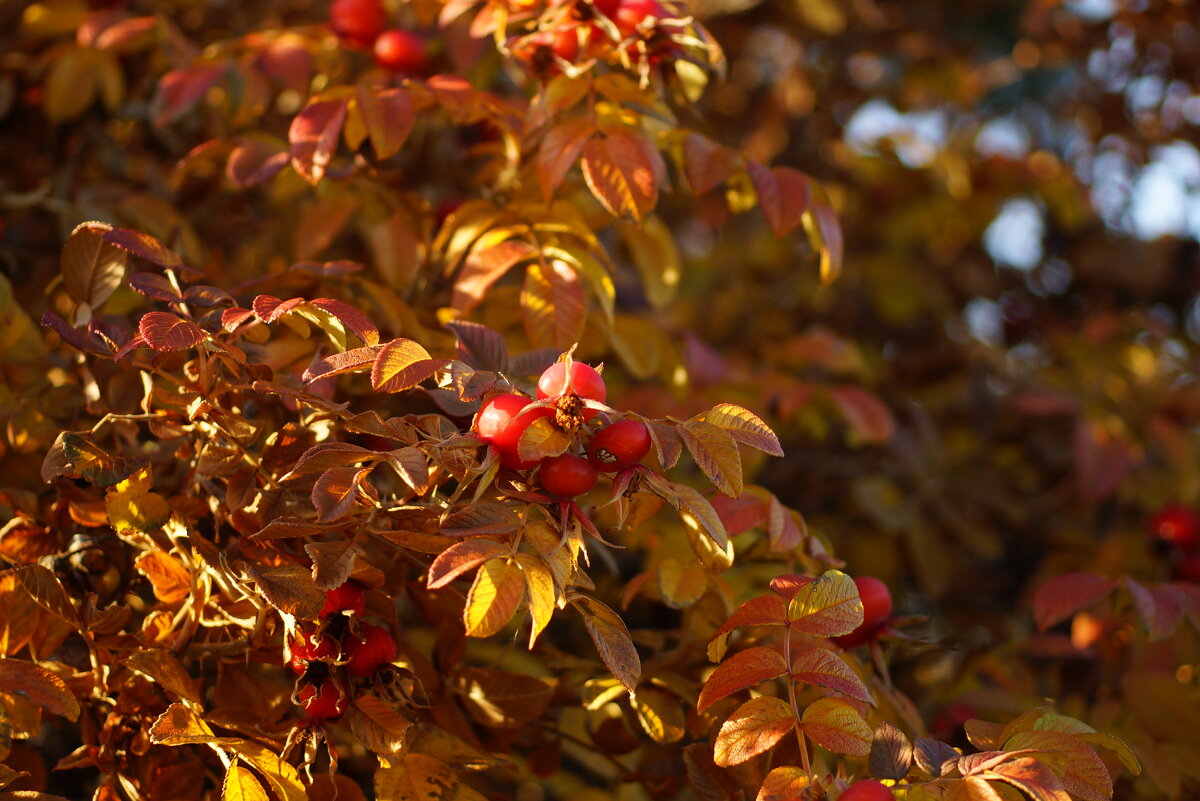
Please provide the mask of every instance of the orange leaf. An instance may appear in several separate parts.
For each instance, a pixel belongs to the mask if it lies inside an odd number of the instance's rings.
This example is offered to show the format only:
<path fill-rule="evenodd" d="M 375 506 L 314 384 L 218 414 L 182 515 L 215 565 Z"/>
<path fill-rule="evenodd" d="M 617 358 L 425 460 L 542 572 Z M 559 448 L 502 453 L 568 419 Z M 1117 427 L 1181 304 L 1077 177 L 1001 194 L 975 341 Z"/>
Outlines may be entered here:
<path fill-rule="evenodd" d="M 733 438 L 727 431 L 711 423 L 700 420 L 690 420 L 681 424 L 677 428 L 684 444 L 702 471 L 722 493 L 735 498 L 740 495 L 743 488 L 741 458 Z"/>
<path fill-rule="evenodd" d="M 853 385 L 843 385 L 828 387 L 828 392 L 851 429 L 865 442 L 879 444 L 890 440 L 895 430 L 895 423 L 890 411 L 878 397 L 873 394 Z"/>
<path fill-rule="evenodd" d="M 318 184 L 323 177 L 336 151 L 343 124 L 346 118 L 348 103 L 346 99 L 326 100 L 311 100 L 293 119 L 288 134 L 292 163 L 297 172 L 312 184 Z"/>
<path fill-rule="evenodd" d="M 750 700 L 738 708 L 723 724 L 717 736 L 714 746 L 714 760 L 717 765 L 727 767 L 740 764 L 770 749 L 796 726 L 796 718 L 792 708 L 787 702 L 778 698 L 762 696 Z"/>
<path fill-rule="evenodd" d="M 757 646 L 735 654 L 717 667 L 704 683 L 697 704 L 697 712 L 703 712 L 715 702 L 731 694 L 756 685 L 763 681 L 774 678 L 786 672 L 787 664 L 783 657 L 773 648 Z"/>
<path fill-rule="evenodd" d="M 325 523 L 340 519 L 348 514 L 357 497 L 360 484 L 372 468 L 337 467 L 325 470 L 315 482 L 310 495 L 311 500 L 318 514 L 318 522 Z"/>
<path fill-rule="evenodd" d="M 526 270 L 524 286 L 520 300 L 526 332 L 535 346 L 567 350 L 582 338 L 586 317 L 586 299 L 578 275 L 566 262 L 554 258 L 543 265 L 531 263 Z"/>
<path fill-rule="evenodd" d="M 857 758 L 868 756 L 873 735 L 871 728 L 847 702 L 834 698 L 822 698 L 815 701 L 806 708 L 802 717 L 803 732 L 819 745 L 833 752 Z"/>
<path fill-rule="evenodd" d="M 160 78 L 152 105 L 154 126 L 160 127 L 183 115 L 195 105 L 221 77 L 225 70 L 224 65 L 212 64 L 200 64 L 170 71 Z"/>
<path fill-rule="evenodd" d="M 822 199 L 813 198 L 806 221 L 813 220 L 809 231 L 810 239 L 817 239 L 821 254 L 820 265 L 821 282 L 828 283 L 832 281 L 840 274 L 844 258 L 844 238 L 840 223 L 832 207 Z"/>
<path fill-rule="evenodd" d="M 783 457 L 784 453 L 777 436 L 764 421 L 748 409 L 731 403 L 720 403 L 704 414 L 702 419 L 726 431 L 736 441 L 772 456 Z"/>
<path fill-rule="evenodd" d="M 793 680 L 800 681 L 833 690 L 873 706 L 875 702 L 869 690 L 859 677 L 841 657 L 834 652 L 814 647 L 799 654 L 793 662 L 791 674 Z"/>
<path fill-rule="evenodd" d="M 750 600 L 741 605 L 719 629 L 713 634 L 714 638 L 738 628 L 761 625 L 780 626 L 786 624 L 786 605 L 779 597 L 772 595 L 763 595 Z"/>
<path fill-rule="evenodd" d="M 421 345 L 410 339 L 398 338 L 384 345 L 377 356 L 371 374 L 372 387 L 378 392 L 395 393 L 415 387 L 446 365 L 446 360 L 433 358 Z"/>
<path fill-rule="evenodd" d="M 1031 757 L 1023 757 L 998 766 L 992 771 L 981 774 L 979 778 L 1003 781 L 1017 788 L 1036 801 L 1071 801 L 1070 795 L 1062 787 L 1060 780 L 1050 768 Z"/>
<path fill-rule="evenodd" d="M 455 282 L 450 305 L 465 315 L 481 302 L 488 289 L 510 269 L 535 254 L 534 247 L 521 240 L 510 239 L 487 247 L 474 249 L 468 254 Z"/>
<path fill-rule="evenodd" d="M 74 721 L 79 717 L 81 709 L 77 700 L 63 680 L 49 671 L 28 661 L 15 659 L 0 659 L 0 692 L 19 694 L 51 713 Z"/>
<path fill-rule="evenodd" d="M 638 221 L 656 205 L 658 190 L 656 169 L 635 137 L 622 134 L 614 134 L 589 140 L 584 147 L 582 165 L 585 181 L 595 197 L 615 216 L 629 216 Z"/>
<path fill-rule="evenodd" d="M 697 195 L 704 194 L 724 182 L 731 175 L 736 164 L 737 153 L 695 132 L 689 132 L 683 142 L 684 173 L 692 189 Z"/>
<path fill-rule="evenodd" d="M 585 117 L 574 117 L 550 129 L 541 142 L 536 159 L 537 176 L 544 198 L 548 202 L 571 168 L 578 160 L 585 144 L 595 131 L 595 126 Z"/>
<path fill-rule="evenodd" d="M 179 603 L 190 595 L 192 588 L 192 576 L 179 560 L 164 551 L 150 550 L 142 553 L 135 561 L 135 567 L 150 580 L 156 597 L 162 602 L 169 605 Z"/>
<path fill-rule="evenodd" d="M 99 309 L 112 294 L 124 276 L 128 253 L 104 241 L 103 234 L 113 228 L 105 222 L 86 222 L 77 226 L 70 234 L 61 252 L 60 261 L 64 288 L 69 296 L 78 304 L 87 303 L 93 312 Z"/>
<path fill-rule="evenodd" d="M 810 797 L 808 791 L 812 783 L 812 778 L 800 767 L 785 766 L 772 769 L 765 778 L 759 790 L 756 801 L 801 801 Z"/>
<path fill-rule="evenodd" d="M 400 150 L 413 128 L 415 117 L 411 96 L 407 90 L 399 88 L 388 88 L 368 87 L 359 84 L 356 95 L 357 104 L 377 158 L 383 160 Z"/>

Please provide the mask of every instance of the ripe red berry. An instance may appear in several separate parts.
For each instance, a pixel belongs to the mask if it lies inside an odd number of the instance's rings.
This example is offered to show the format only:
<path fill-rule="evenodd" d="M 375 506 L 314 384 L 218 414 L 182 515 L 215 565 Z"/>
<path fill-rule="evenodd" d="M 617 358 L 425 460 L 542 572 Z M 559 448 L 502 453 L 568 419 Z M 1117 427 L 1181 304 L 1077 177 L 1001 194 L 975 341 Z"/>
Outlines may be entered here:
<path fill-rule="evenodd" d="M 524 414 L 519 414 L 531 403 L 527 397 L 513 394 L 502 394 L 489 399 L 482 408 L 477 418 L 476 427 L 480 437 L 491 442 L 499 449 L 502 465 L 511 469 L 524 470 L 536 465 L 536 461 L 520 460 L 518 447 L 521 435 L 538 418 L 554 418 L 555 411 L 547 407 L 534 409 Z"/>
<path fill-rule="evenodd" d="M 331 637 L 316 638 L 315 631 L 301 631 L 298 638 L 294 638 L 290 643 L 291 657 L 290 665 L 296 675 L 302 675 L 311 661 L 326 659 L 335 659 L 338 654 L 337 645 Z"/>
<path fill-rule="evenodd" d="M 1189 549 L 1200 543 L 1200 516 L 1194 510 L 1179 504 L 1170 504 L 1161 508 L 1148 522 L 1148 530 L 1153 535 L 1180 548 Z"/>
<path fill-rule="evenodd" d="M 542 488 L 551 495 L 562 498 L 572 498 L 590 491 L 597 483 L 597 471 L 587 459 L 573 454 L 564 454 L 544 459 L 538 474 Z"/>
<path fill-rule="evenodd" d="M 297 699 L 308 717 L 315 721 L 320 721 L 338 718 L 347 710 L 350 702 L 349 694 L 340 683 L 331 678 L 327 678 L 318 685 L 308 684 L 301 688 L 297 695 Z"/>
<path fill-rule="evenodd" d="M 583 398 L 604 402 L 606 398 L 606 387 L 602 377 L 595 369 L 581 362 L 572 361 L 569 382 L 566 362 L 556 362 L 546 369 L 538 380 L 537 395 L 539 399 L 554 399 L 571 392 Z"/>
<path fill-rule="evenodd" d="M 390 29 L 380 34 L 374 44 L 374 57 L 378 65 L 393 72 L 407 74 L 417 74 L 423 72 L 427 63 L 426 44 L 420 37 L 404 29 Z"/>
<path fill-rule="evenodd" d="M 501 434 L 508 425 L 530 402 L 529 397 L 508 393 L 492 396 L 481 408 L 476 421 L 476 428 L 480 437 L 490 441 Z"/>
<path fill-rule="evenodd" d="M 610 18 L 614 17 L 621 4 L 620 0 L 592 0 L 592 4 L 595 10 Z"/>
<path fill-rule="evenodd" d="M 563 29 L 555 33 L 551 48 L 556 57 L 568 62 L 574 62 L 579 56 L 580 49 L 578 32 L 574 29 Z"/>
<path fill-rule="evenodd" d="M 666 15 L 665 9 L 655 0 L 622 0 L 621 4 L 612 17 L 618 29 L 625 38 L 633 34 L 646 18 L 660 18 Z"/>
<path fill-rule="evenodd" d="M 873 780 L 862 780 L 852 784 L 838 797 L 838 801 L 892 801 L 893 795 L 891 791 L 879 781 Z"/>
<path fill-rule="evenodd" d="M 611 473 L 633 466 L 642 460 L 650 450 L 651 440 L 647 427 L 641 421 L 629 419 L 615 422 L 598 431 L 593 437 L 587 448 L 589 460 L 600 471 Z"/>
<path fill-rule="evenodd" d="M 395 660 L 397 653 L 397 646 L 391 634 L 387 629 L 370 624 L 364 624 L 361 628 L 361 637 L 348 636 L 343 645 L 347 672 L 352 676 L 361 678 L 371 675 L 380 667 Z"/>
<path fill-rule="evenodd" d="M 335 34 L 346 43 L 354 47 L 370 48 L 387 24 L 387 12 L 380 0 L 334 0 L 330 8 L 330 23 Z"/>
<path fill-rule="evenodd" d="M 322 619 L 339 612 L 351 612 L 357 616 L 361 616 L 365 610 L 365 591 L 361 586 L 351 581 L 349 581 L 327 592 L 325 603 L 320 613 Z"/>
<path fill-rule="evenodd" d="M 853 648 L 870 641 L 892 613 L 892 597 L 886 584 L 876 577 L 863 576 L 855 579 L 864 610 L 864 619 L 862 624 L 849 634 L 831 638 L 843 648 Z"/>

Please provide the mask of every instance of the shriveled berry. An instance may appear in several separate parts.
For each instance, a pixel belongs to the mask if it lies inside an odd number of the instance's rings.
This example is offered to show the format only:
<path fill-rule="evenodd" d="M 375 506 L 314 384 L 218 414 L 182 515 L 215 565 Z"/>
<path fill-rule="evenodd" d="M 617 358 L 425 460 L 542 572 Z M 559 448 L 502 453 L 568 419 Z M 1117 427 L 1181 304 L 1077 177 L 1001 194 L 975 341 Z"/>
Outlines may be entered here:
<path fill-rule="evenodd" d="M 638 420 L 629 419 L 615 422 L 598 431 L 593 437 L 587 448 L 589 461 L 600 471 L 611 473 L 633 466 L 642 460 L 650 450 L 651 440 L 649 432 L 645 424 Z"/>

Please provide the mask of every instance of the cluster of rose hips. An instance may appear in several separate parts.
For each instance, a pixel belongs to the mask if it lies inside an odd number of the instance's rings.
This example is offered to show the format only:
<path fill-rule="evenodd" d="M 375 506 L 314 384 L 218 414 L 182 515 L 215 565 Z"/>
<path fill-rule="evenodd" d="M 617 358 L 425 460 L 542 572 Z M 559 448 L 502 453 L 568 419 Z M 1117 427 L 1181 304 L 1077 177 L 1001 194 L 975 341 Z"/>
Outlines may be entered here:
<path fill-rule="evenodd" d="M 366 597 L 363 587 L 350 581 L 326 592 L 325 603 L 319 615 L 320 621 L 316 626 L 301 626 L 289 642 L 291 669 L 302 680 L 294 699 L 303 709 L 308 720 L 315 723 L 336 719 L 348 709 L 351 698 L 351 680 L 368 678 L 397 658 L 397 644 L 387 628 L 360 621 L 365 611 Z"/>
<path fill-rule="evenodd" d="M 863 576 L 854 579 L 859 592 L 864 611 L 864 621 L 850 633 L 832 638 L 841 648 L 850 649 L 868 643 L 877 637 L 886 625 L 891 616 L 893 605 L 891 594 L 886 584 L 877 577 Z"/>
<path fill-rule="evenodd" d="M 1168 544 L 1172 549 L 1175 558 L 1173 576 L 1176 580 L 1200 583 L 1200 514 L 1196 510 L 1180 504 L 1167 504 L 1151 517 L 1147 523 L 1148 532 L 1152 536 Z"/>
<path fill-rule="evenodd" d="M 400 28 L 388 28 L 388 13 L 380 0 L 334 0 L 330 9 L 330 24 L 336 35 L 347 45 L 359 49 L 371 49 L 378 65 L 395 73 L 408 74 L 419 74 L 425 70 L 428 58 L 426 45 L 423 39 L 410 31 Z"/>
<path fill-rule="evenodd" d="M 551 74 L 558 71 L 557 62 L 576 64 L 582 59 L 592 59 L 623 54 L 632 60 L 638 60 L 641 47 L 653 63 L 674 48 L 668 33 L 660 28 L 660 23 L 675 21 L 677 16 L 657 0 L 552 0 L 549 24 L 534 33 L 509 39 L 508 48 L 513 57 L 528 64 L 536 74 Z"/>
<path fill-rule="evenodd" d="M 606 386 L 599 372 L 584 363 L 560 360 L 545 370 L 537 383 L 537 401 L 513 392 L 495 395 L 484 403 L 477 417 L 475 431 L 497 451 L 502 466 L 523 472 L 538 467 L 538 483 L 547 494 L 562 499 L 570 499 L 588 492 L 596 485 L 599 472 L 614 473 L 636 466 L 650 450 L 651 440 L 646 425 L 639 420 L 625 419 L 609 423 L 592 433 L 583 455 L 569 452 L 539 460 L 522 459 L 519 446 L 522 436 L 536 420 L 543 419 L 569 433 L 579 430 L 601 412 L 587 403 L 602 406 L 607 398 Z"/>

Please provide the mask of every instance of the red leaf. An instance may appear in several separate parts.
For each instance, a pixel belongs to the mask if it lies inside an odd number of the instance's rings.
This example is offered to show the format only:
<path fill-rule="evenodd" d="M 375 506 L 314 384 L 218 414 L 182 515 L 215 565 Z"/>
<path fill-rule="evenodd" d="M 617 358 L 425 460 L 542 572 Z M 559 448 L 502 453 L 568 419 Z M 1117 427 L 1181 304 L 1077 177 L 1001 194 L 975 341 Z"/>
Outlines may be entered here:
<path fill-rule="evenodd" d="M 1150 641 L 1160 640 L 1172 634 L 1183 618 L 1185 607 L 1185 598 L 1175 587 L 1168 585 L 1145 586 L 1126 575 L 1124 581 L 1147 631 Z"/>
<path fill-rule="evenodd" d="M 232 332 L 248 320 L 254 317 L 256 313 L 252 310 L 235 307 L 222 311 L 221 322 L 222 328 L 227 332 Z"/>
<path fill-rule="evenodd" d="M 620 134 L 589 140 L 584 147 L 582 165 L 585 181 L 595 197 L 615 216 L 629 216 L 639 221 L 657 204 L 658 178 L 655 166 L 640 143 L 634 137 Z"/>
<path fill-rule="evenodd" d="M 376 345 L 353 349 L 340 353 L 335 353 L 311 364 L 302 375 L 302 380 L 306 383 L 312 383 L 319 380 L 350 372 L 365 371 L 371 369 L 382 347 Z"/>
<path fill-rule="evenodd" d="M 704 683 L 697 704 L 697 711 L 702 713 L 715 702 L 743 689 L 755 686 L 761 682 L 781 675 L 787 671 L 787 664 L 783 657 L 775 649 L 758 646 L 736 653 L 717 667 Z"/>
<path fill-rule="evenodd" d="M 808 208 L 811 190 L 809 178 L 797 170 L 787 167 L 768 168 L 751 160 L 746 167 L 758 196 L 759 205 L 775 236 L 782 237 L 802 222 L 804 212 Z"/>
<path fill-rule="evenodd" d="M 587 118 L 571 118 L 548 131 L 540 145 L 536 159 L 537 175 L 544 198 L 548 202 L 571 168 L 578 160 L 586 142 L 595 132 L 595 127 Z"/>
<path fill-rule="evenodd" d="M 732 173 L 736 163 L 736 153 L 695 132 L 689 132 L 683 142 L 684 173 L 692 189 L 697 195 L 704 194 L 724 182 Z"/>
<path fill-rule="evenodd" d="M 728 536 L 734 537 L 766 522 L 767 518 L 767 507 L 760 498 L 748 492 L 735 499 L 721 493 L 716 493 L 710 500 L 715 510 L 725 526 Z"/>
<path fill-rule="evenodd" d="M 103 237 L 105 241 L 165 268 L 201 276 L 200 271 L 185 264 L 176 252 L 166 247 L 155 238 L 139 231 L 118 228 L 106 232 Z"/>
<path fill-rule="evenodd" d="M 1033 598 L 1033 612 L 1038 629 L 1042 632 L 1059 622 L 1069 618 L 1079 611 L 1092 605 L 1110 593 L 1116 587 L 1116 582 L 1091 573 L 1075 572 L 1058 576 L 1051 579 L 1037 589 Z"/>
<path fill-rule="evenodd" d="M 761 625 L 784 625 L 786 621 L 786 605 L 779 597 L 772 595 L 764 595 L 750 600 L 740 606 L 721 627 L 714 632 L 713 638 L 742 627 Z"/>
<path fill-rule="evenodd" d="M 377 158 L 385 159 L 400 150 L 413 128 L 415 117 L 411 96 L 407 90 L 399 88 L 369 88 L 359 84 L 356 96 L 359 110 Z"/>
<path fill-rule="evenodd" d="M 810 208 L 811 214 L 821 241 L 821 279 L 828 283 L 840 274 L 844 258 L 844 237 L 840 223 L 832 207 L 823 200 L 814 198 Z"/>
<path fill-rule="evenodd" d="M 815 580 L 814 577 L 796 574 L 787 574 L 774 577 L 770 581 L 770 589 L 781 597 L 790 601 L 805 586 Z"/>
<path fill-rule="evenodd" d="M 197 345 L 207 337 L 205 331 L 192 322 L 169 312 L 149 312 L 139 320 L 139 334 L 151 348 L 161 351 L 174 351 L 187 349 Z"/>
<path fill-rule="evenodd" d="M 310 301 L 311 305 L 327 312 L 353 331 L 367 346 L 379 344 L 379 332 L 374 323 L 359 310 L 340 300 L 325 298 L 318 298 Z"/>
<path fill-rule="evenodd" d="M 272 323 L 305 302 L 303 298 L 294 298 L 284 301 L 269 295 L 258 295 L 252 303 L 255 314 L 265 323 Z"/>
<path fill-rule="evenodd" d="M 225 72 L 225 67 L 221 65 L 206 64 L 186 67 L 168 72 L 160 79 L 152 106 L 155 126 L 161 127 L 181 116 L 200 100 Z"/>
<path fill-rule="evenodd" d="M 895 422 L 890 412 L 880 399 L 873 394 L 853 385 L 843 385 L 828 387 L 828 392 L 852 430 L 865 442 L 879 444 L 890 440 L 895 430 Z"/>
<path fill-rule="evenodd" d="M 348 103 L 345 99 L 335 100 L 313 100 L 295 116 L 289 130 L 290 152 L 294 168 L 309 182 L 315 184 L 321 180 L 336 151 L 342 127 L 345 121 Z"/>
<path fill-rule="evenodd" d="M 248 138 L 240 141 L 238 145 L 232 150 L 226 163 L 225 173 L 230 182 L 236 187 L 242 189 L 260 185 L 268 181 L 287 165 L 291 155 L 274 142 Z"/>
<path fill-rule="evenodd" d="M 794 680 L 812 684 L 839 692 L 851 698 L 873 705 L 875 702 L 868 688 L 859 677 L 841 657 L 834 652 L 814 647 L 800 653 L 793 662 L 791 674 Z"/>

